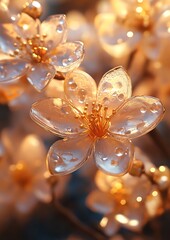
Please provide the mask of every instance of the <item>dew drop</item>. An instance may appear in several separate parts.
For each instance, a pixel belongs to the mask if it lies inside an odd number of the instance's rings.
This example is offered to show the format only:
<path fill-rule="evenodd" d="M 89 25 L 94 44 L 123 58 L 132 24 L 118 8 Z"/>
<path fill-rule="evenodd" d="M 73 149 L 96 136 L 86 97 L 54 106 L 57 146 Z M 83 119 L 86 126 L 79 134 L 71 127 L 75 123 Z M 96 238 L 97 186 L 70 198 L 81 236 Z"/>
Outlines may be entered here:
<path fill-rule="evenodd" d="M 80 89 L 78 93 L 79 101 L 80 103 L 84 103 L 84 102 L 86 98 L 87 93 L 85 89 Z"/>
<path fill-rule="evenodd" d="M 116 81 L 115 86 L 120 89 L 121 87 L 122 89 L 122 85 L 123 86 L 121 82 L 117 82 Z"/>
<path fill-rule="evenodd" d="M 68 82 L 70 91 L 71 90 L 75 90 L 77 88 L 77 84 L 75 83 L 73 79 L 70 79 Z"/>
<path fill-rule="evenodd" d="M 119 101 L 123 101 L 124 99 L 124 94 L 119 94 L 118 97 Z"/>
<path fill-rule="evenodd" d="M 126 132 L 125 130 L 125 134 L 131 134 L 131 130 L 127 130 Z"/>
<path fill-rule="evenodd" d="M 68 106 L 62 106 L 61 108 L 61 112 L 64 114 L 69 114 L 70 112 L 70 107 Z"/>
<path fill-rule="evenodd" d="M 106 97 L 103 98 L 103 103 L 104 105 L 108 105 L 110 103 L 108 98 Z"/>
<path fill-rule="evenodd" d="M 137 128 L 140 132 L 142 130 L 145 125 L 145 122 L 140 122 L 142 123 L 137 124 Z"/>
<path fill-rule="evenodd" d="M 145 108 L 147 107 L 141 107 L 140 110 L 141 113 L 145 113 L 147 109 Z"/>
<path fill-rule="evenodd" d="M 109 92 L 113 87 L 111 83 L 107 82 L 106 82 L 102 84 L 102 91 L 105 92 Z"/>
<path fill-rule="evenodd" d="M 68 60 L 69 59 L 63 59 L 62 62 L 63 66 L 66 67 L 67 67 L 69 63 Z"/>
<path fill-rule="evenodd" d="M 62 33 L 63 31 L 63 26 L 62 25 L 58 25 L 56 29 L 58 33 Z"/>
<path fill-rule="evenodd" d="M 114 160 L 112 160 L 111 163 L 112 166 L 118 166 L 118 162 Z"/>
<path fill-rule="evenodd" d="M 3 79 L 5 78 L 6 74 L 6 72 L 3 66 L 0 66 L 0 78 Z"/>
<path fill-rule="evenodd" d="M 61 156 L 63 160 L 63 161 L 67 163 L 68 162 L 72 162 L 77 161 L 77 158 L 73 157 L 73 154 L 69 152 L 61 154 Z"/>
<path fill-rule="evenodd" d="M 117 147 L 116 149 L 115 147 L 115 154 L 119 157 L 123 156 L 124 152 L 124 151 L 121 147 Z"/>
<path fill-rule="evenodd" d="M 109 159 L 106 157 L 101 157 L 102 162 L 103 161 L 107 161 Z"/>
<path fill-rule="evenodd" d="M 158 104 L 154 103 L 151 105 L 150 111 L 153 113 L 157 113 L 159 111 L 160 107 Z"/>

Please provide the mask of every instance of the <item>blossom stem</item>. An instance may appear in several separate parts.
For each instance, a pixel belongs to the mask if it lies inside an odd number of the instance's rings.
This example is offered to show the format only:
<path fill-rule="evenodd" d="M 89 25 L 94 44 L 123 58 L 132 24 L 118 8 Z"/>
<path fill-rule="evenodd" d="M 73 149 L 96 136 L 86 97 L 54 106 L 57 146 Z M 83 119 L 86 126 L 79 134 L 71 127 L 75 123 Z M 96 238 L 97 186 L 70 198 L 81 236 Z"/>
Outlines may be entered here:
<path fill-rule="evenodd" d="M 107 239 L 102 234 L 98 232 L 81 222 L 70 210 L 62 205 L 59 201 L 55 201 L 54 203 L 55 207 L 57 210 L 57 212 L 67 219 L 71 224 L 72 225 L 81 232 L 82 232 L 87 235 L 93 239 L 100 240 L 102 240 Z"/>
<path fill-rule="evenodd" d="M 126 68 L 128 71 L 131 67 L 134 59 L 137 52 L 137 49 L 136 49 L 132 51 L 129 57 L 126 65 Z"/>

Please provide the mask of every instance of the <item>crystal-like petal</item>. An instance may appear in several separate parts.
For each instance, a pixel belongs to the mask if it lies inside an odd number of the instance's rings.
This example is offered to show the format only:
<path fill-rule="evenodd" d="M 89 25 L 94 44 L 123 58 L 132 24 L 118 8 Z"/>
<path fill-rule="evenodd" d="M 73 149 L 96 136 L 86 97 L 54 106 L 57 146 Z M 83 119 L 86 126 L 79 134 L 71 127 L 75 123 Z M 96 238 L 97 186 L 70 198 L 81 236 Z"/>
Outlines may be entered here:
<path fill-rule="evenodd" d="M 48 85 L 45 91 L 45 95 L 48 97 L 55 97 L 64 99 L 65 98 L 64 89 L 64 80 L 60 80 L 52 79 Z"/>
<path fill-rule="evenodd" d="M 6 59 L 8 60 L 4 60 L 0 61 L 0 82 L 5 82 L 15 80 L 18 78 L 23 77 L 21 76 L 25 75 L 28 70 L 29 65 L 28 62 L 22 60 L 16 59 Z"/>
<path fill-rule="evenodd" d="M 96 17 L 95 22 L 95 23 L 97 29 L 100 41 L 103 47 L 111 56 L 115 57 L 119 57 L 127 55 L 131 51 L 135 48 L 141 38 L 141 33 L 139 32 L 132 31 L 130 28 L 126 27 L 125 28 L 123 24 L 118 24 L 116 19 L 114 15 L 110 14 L 106 13 L 108 14 L 100 14 Z"/>
<path fill-rule="evenodd" d="M 61 99 L 57 98 L 46 98 L 48 99 L 43 99 L 37 102 L 32 105 L 31 113 L 30 113 L 33 120 L 46 129 L 58 135 L 63 137 L 68 136 L 72 136 L 77 135 L 77 134 L 82 132 L 84 130 L 80 127 L 80 123 L 79 120 L 75 118 L 75 113 L 72 107 L 65 101 Z"/>
<path fill-rule="evenodd" d="M 169 25 L 170 27 L 170 14 L 169 5 L 166 9 L 165 7 L 165 10 L 162 12 L 157 20 L 158 21 L 155 21 L 154 29 L 156 33 L 160 38 L 165 37 L 169 37 L 170 35 L 170 30 Z"/>
<path fill-rule="evenodd" d="M 84 55 L 84 46 L 82 42 L 76 41 L 78 42 L 69 42 L 61 44 L 52 52 L 50 53 L 51 65 L 52 63 L 55 67 L 57 71 L 62 72 L 68 72 L 74 70 L 72 69 L 78 68 L 83 59 Z"/>
<path fill-rule="evenodd" d="M 97 166 L 103 171 L 107 174 L 118 176 L 125 174 L 129 169 L 131 166 L 132 161 L 134 152 L 132 143 L 127 139 L 122 138 L 118 139 L 118 138 L 107 137 L 107 138 L 98 139 L 95 145 L 95 158 Z"/>
<path fill-rule="evenodd" d="M 1 30 L 0 39 L 0 49 L 3 53 L 12 54 L 15 49 L 14 43 L 15 41 L 16 34 L 13 28 L 13 25 L 11 24 L 0 24 L 0 30 L 1 28 L 0 32 Z"/>
<path fill-rule="evenodd" d="M 97 89 L 96 84 L 93 78 L 85 72 L 80 70 L 75 70 L 77 71 L 74 71 L 66 77 L 64 89 L 65 89 L 65 94 L 68 100 L 81 111 L 83 111 L 83 109 L 86 103 L 90 103 L 94 101 L 96 101 L 96 95 Z M 87 111 L 90 110 L 88 107 Z"/>
<path fill-rule="evenodd" d="M 110 110 L 114 110 L 120 106 L 127 98 L 131 97 L 131 91 L 132 93 L 131 85 L 131 81 L 129 77 L 122 67 L 117 67 L 107 72 L 102 78 L 99 84 L 98 88 L 97 101 L 101 103 L 103 105 L 109 107 Z"/>
<path fill-rule="evenodd" d="M 82 165 L 88 158 L 91 154 L 92 147 L 92 143 L 91 139 L 87 136 L 82 136 L 80 137 L 74 138 L 66 140 L 60 140 L 54 143 L 51 147 L 48 153 L 47 158 L 47 159 L 49 170 L 52 174 L 59 174 L 64 175 L 72 172 L 76 170 L 82 166 Z"/>
<path fill-rule="evenodd" d="M 26 165 L 30 167 L 32 171 L 36 172 L 40 172 L 41 169 L 43 169 L 43 165 L 42 162 L 45 158 L 46 154 L 46 151 L 44 146 L 40 139 L 35 135 L 34 134 L 30 134 L 26 136 L 21 143 L 21 144 L 17 152 L 16 157 L 17 161 L 21 161 L 22 162 Z M 45 166 L 44 169 L 45 171 Z M 36 158 L 36 162 L 35 160 Z"/>
<path fill-rule="evenodd" d="M 37 33 L 38 35 L 38 30 L 40 23 L 41 22 L 37 19 L 35 20 L 28 15 L 24 13 L 23 12 L 20 16 L 20 17 L 14 26 L 15 26 L 15 29 L 19 36 L 26 39 L 26 38 L 30 38 L 28 39 L 35 37 Z"/>
<path fill-rule="evenodd" d="M 44 89 L 52 78 L 55 76 L 55 69 L 52 65 L 44 63 L 39 63 L 32 65 L 32 66 L 27 73 L 27 79 L 33 86 L 37 91 L 40 91 Z"/>
<path fill-rule="evenodd" d="M 33 210 L 33 209 L 37 203 L 38 202 L 34 195 L 33 195 L 32 191 L 28 190 L 24 191 L 22 191 L 18 192 L 16 201 L 16 205 L 15 206 L 18 212 L 23 213 L 24 213 L 24 214 L 29 212 Z"/>
<path fill-rule="evenodd" d="M 43 175 L 41 175 L 39 179 L 36 179 L 36 180 L 33 184 L 34 195 L 40 200 L 44 202 L 49 203 L 51 200 L 51 191 L 50 186 L 47 182 Z"/>
<path fill-rule="evenodd" d="M 41 36 L 45 36 L 44 40 L 45 42 L 46 48 L 47 46 L 49 50 L 53 49 L 58 45 L 61 43 L 66 41 L 67 33 L 66 15 L 54 15 L 49 17 L 44 21 L 43 21 L 40 27 L 40 32 Z"/>
<path fill-rule="evenodd" d="M 120 223 L 119 223 L 115 220 L 114 215 L 112 212 L 111 214 L 109 214 L 103 217 L 101 221 L 100 220 L 100 225 L 103 229 L 103 230 L 107 236 L 113 236 L 118 231 L 120 227 Z M 118 240 L 124 240 L 122 239 L 118 237 Z M 114 240 L 114 238 L 112 239 Z"/>
<path fill-rule="evenodd" d="M 138 97 L 133 97 L 128 100 L 117 112 L 117 113 L 113 115 L 110 121 L 111 121 L 111 125 L 109 131 L 114 134 L 125 135 L 130 138 L 133 138 L 141 136 L 152 130 L 159 123 L 162 118 L 164 113 L 164 109 L 159 99 L 153 97 L 145 96 L 136 96 Z"/>
<path fill-rule="evenodd" d="M 110 194 L 96 190 L 96 191 L 91 192 L 88 196 L 86 200 L 86 203 L 88 207 L 94 211 L 95 211 L 102 214 L 107 214 L 112 212 L 113 211 L 114 203 L 113 199 Z"/>

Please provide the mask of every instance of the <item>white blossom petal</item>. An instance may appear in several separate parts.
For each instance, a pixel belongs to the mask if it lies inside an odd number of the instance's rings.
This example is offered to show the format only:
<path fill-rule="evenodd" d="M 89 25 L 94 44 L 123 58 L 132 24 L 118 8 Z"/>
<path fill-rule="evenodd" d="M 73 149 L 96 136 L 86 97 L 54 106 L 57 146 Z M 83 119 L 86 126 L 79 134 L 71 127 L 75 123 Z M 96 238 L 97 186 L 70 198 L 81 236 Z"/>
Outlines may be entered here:
<path fill-rule="evenodd" d="M 52 65 L 44 63 L 34 63 L 31 68 L 27 71 L 27 79 L 34 88 L 38 91 L 42 91 L 48 84 L 50 80 L 54 77 L 56 72 L 54 67 Z"/>
<path fill-rule="evenodd" d="M 50 50 L 54 49 L 57 46 L 61 43 L 65 42 L 66 40 L 67 35 L 67 31 L 66 16 L 64 15 L 53 15 L 49 17 L 44 21 L 43 21 L 40 27 L 40 34 L 41 36 L 46 35 L 46 36 L 44 39 L 46 47 Z"/>
<path fill-rule="evenodd" d="M 118 176 L 125 174 L 129 169 L 131 166 L 132 161 L 134 152 L 132 143 L 127 139 L 123 138 L 116 138 L 109 137 L 105 138 L 98 139 L 95 145 L 95 154 L 94 154 L 97 166 L 103 171 L 107 174 Z"/>
<path fill-rule="evenodd" d="M 26 61 L 18 59 L 7 59 L 5 60 L 1 60 L 0 63 L 0 82 L 5 82 L 15 80 L 23 76 L 27 73 L 29 65 Z"/>
<path fill-rule="evenodd" d="M 48 99 L 43 99 L 37 102 L 32 105 L 31 113 L 30 113 L 33 120 L 46 129 L 58 135 L 63 137 L 68 136 L 74 136 L 82 132 L 84 130 L 80 127 L 80 123 L 79 120 L 75 118 L 76 114 L 75 110 L 65 101 L 61 99 L 57 98 L 46 98 Z"/>
<path fill-rule="evenodd" d="M 76 68 L 78 68 L 83 59 L 84 55 L 84 46 L 82 42 L 78 42 L 69 42 L 61 44 L 52 52 L 50 54 L 51 64 L 53 64 L 57 71 L 62 72 L 68 72 L 73 70 Z"/>
<path fill-rule="evenodd" d="M 138 97 L 133 97 L 131 98 L 126 102 L 124 104 L 112 117 L 110 121 L 111 121 L 111 125 L 109 131 L 113 134 L 125 135 L 126 137 L 131 138 L 135 138 L 143 135 L 155 128 L 158 123 L 160 122 L 162 118 L 164 113 L 164 109 L 159 99 L 153 97 L 145 96 L 136 96 Z"/>
<path fill-rule="evenodd" d="M 75 70 L 77 71 L 74 71 L 66 77 L 64 85 L 65 94 L 67 99 L 78 109 L 82 112 L 84 108 L 86 103 L 91 103 L 94 101 L 96 101 L 96 97 L 97 87 L 95 82 L 93 78 L 85 72 L 80 70 Z M 86 110 L 90 110 L 89 108 Z"/>
<path fill-rule="evenodd" d="M 105 74 L 104 75 L 101 80 L 98 87 L 97 100 L 97 101 L 103 105 L 108 107 L 110 110 L 114 110 L 118 108 L 124 101 L 130 97 L 132 92 L 131 81 L 129 77 L 122 67 L 117 67 L 113 69 L 112 69 Z"/>
<path fill-rule="evenodd" d="M 76 170 L 82 166 L 84 162 L 88 159 L 91 154 L 92 146 L 92 140 L 87 136 L 81 136 L 81 137 L 69 139 L 67 140 L 60 140 L 54 143 L 51 147 L 48 153 L 47 158 L 47 159 L 49 170 L 52 174 L 59 174 L 64 175 L 72 172 Z"/>

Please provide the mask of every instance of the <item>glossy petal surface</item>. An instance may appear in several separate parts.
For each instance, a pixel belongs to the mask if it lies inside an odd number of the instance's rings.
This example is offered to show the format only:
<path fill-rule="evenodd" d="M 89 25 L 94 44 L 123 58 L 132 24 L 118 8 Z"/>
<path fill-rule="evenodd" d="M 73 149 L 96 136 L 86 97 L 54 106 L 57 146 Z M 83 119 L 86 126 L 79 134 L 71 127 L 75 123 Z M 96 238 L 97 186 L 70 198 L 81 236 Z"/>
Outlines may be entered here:
<path fill-rule="evenodd" d="M 27 73 L 27 79 L 34 88 L 38 91 L 40 91 L 44 89 L 52 78 L 55 76 L 55 70 L 53 66 L 49 64 L 43 63 L 36 63 L 38 64 L 34 64 Z"/>
<path fill-rule="evenodd" d="M 92 192 L 91 192 L 86 200 L 87 205 L 94 211 L 98 212 L 102 214 L 107 214 L 112 212 L 113 211 L 114 203 L 113 199 L 110 194 L 106 193 L 97 190 Z"/>
<path fill-rule="evenodd" d="M 97 16 L 95 23 L 98 33 L 100 41 L 103 47 L 108 53 L 109 54 L 114 57 L 120 57 L 124 55 L 129 54 L 129 52 L 135 48 L 141 38 L 141 34 L 138 32 L 134 32 L 129 28 L 123 26 L 123 24 L 118 24 L 114 15 L 112 14 L 101 14 Z"/>
<path fill-rule="evenodd" d="M 35 20 L 28 15 L 24 13 L 22 13 L 19 19 L 15 25 L 15 29 L 19 36 L 26 39 L 27 38 L 31 38 L 36 36 L 37 33 L 38 35 L 38 28 L 40 23 L 39 20 Z"/>
<path fill-rule="evenodd" d="M 164 110 L 164 109 L 159 99 L 152 97 L 143 96 L 139 96 L 137 97 L 133 97 L 128 100 L 118 111 L 115 115 L 112 116 L 111 121 L 111 126 L 109 130 L 110 132 L 114 134 L 125 135 L 130 138 L 133 138 L 141 136 L 152 130 L 159 123 L 163 116 Z"/>
<path fill-rule="evenodd" d="M 165 37 L 169 37 L 170 35 L 169 29 L 170 23 L 170 14 L 169 5 L 168 8 L 164 10 L 157 20 L 155 24 L 155 31 L 160 38 Z"/>
<path fill-rule="evenodd" d="M 108 138 L 103 138 L 98 140 L 95 145 L 95 158 L 97 166 L 103 171 L 107 174 L 114 175 L 122 175 L 126 173 L 130 167 L 133 159 L 133 146 L 129 140 L 121 138 L 122 139 L 117 139 L 110 137 L 106 137 Z"/>
<path fill-rule="evenodd" d="M 67 30 L 66 17 L 65 15 L 54 15 L 49 17 L 44 21 L 42 23 L 40 29 L 40 34 L 43 35 L 41 36 L 46 35 L 45 40 L 45 44 L 50 50 L 54 48 L 59 44 L 66 41 Z"/>
<path fill-rule="evenodd" d="M 28 62 L 23 61 L 18 59 L 10 60 L 12 59 L 6 59 L 8 60 L 4 60 L 0 61 L 0 82 L 5 82 L 14 80 L 21 77 L 21 76 L 25 75 L 28 70 Z"/>
<path fill-rule="evenodd" d="M 107 72 L 102 78 L 99 84 L 98 89 L 97 99 L 98 101 L 99 102 L 105 106 L 108 106 L 110 110 L 114 110 L 122 104 L 127 98 L 131 97 L 131 91 L 132 93 L 131 86 L 131 81 L 129 77 L 122 67 L 117 67 Z"/>
<path fill-rule="evenodd" d="M 0 50 L 4 53 L 10 54 L 11 53 L 15 50 L 14 44 L 13 44 L 15 40 L 16 34 L 13 28 L 13 25 L 11 24 L 0 24 L 1 33 L 0 36 Z"/>
<path fill-rule="evenodd" d="M 89 137 L 81 136 L 83 137 L 69 139 L 67 140 L 60 140 L 54 143 L 51 147 L 48 153 L 47 158 L 47 159 L 49 170 L 52 174 L 59 174 L 64 175 L 72 172 L 76 170 L 81 167 L 82 164 L 87 160 L 91 153 L 91 149 L 92 143 L 90 138 Z"/>
<path fill-rule="evenodd" d="M 78 42 L 69 42 L 62 44 L 61 44 L 56 48 L 54 52 L 50 53 L 51 63 L 52 64 L 54 65 L 57 71 L 63 72 L 67 72 L 71 71 L 76 68 L 78 68 L 80 64 L 82 61 L 84 54 L 84 47 L 83 43 L 76 41 Z"/>
<path fill-rule="evenodd" d="M 80 127 L 80 123 L 78 119 L 75 118 L 75 113 L 73 109 L 68 103 L 61 99 L 57 98 L 46 98 L 48 99 L 44 99 L 37 102 L 32 105 L 31 114 L 32 119 L 36 122 L 41 126 L 50 131 L 63 137 L 68 136 L 73 136 L 83 131 Z"/>
<path fill-rule="evenodd" d="M 96 101 L 96 95 L 97 89 L 96 84 L 93 78 L 85 72 L 83 71 L 78 70 L 74 71 L 70 74 L 68 76 L 65 80 L 65 86 L 64 84 L 65 94 L 67 98 L 74 106 L 81 111 L 83 111 L 85 104 L 88 103 L 95 101 Z"/>

